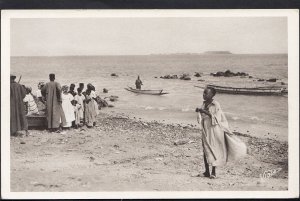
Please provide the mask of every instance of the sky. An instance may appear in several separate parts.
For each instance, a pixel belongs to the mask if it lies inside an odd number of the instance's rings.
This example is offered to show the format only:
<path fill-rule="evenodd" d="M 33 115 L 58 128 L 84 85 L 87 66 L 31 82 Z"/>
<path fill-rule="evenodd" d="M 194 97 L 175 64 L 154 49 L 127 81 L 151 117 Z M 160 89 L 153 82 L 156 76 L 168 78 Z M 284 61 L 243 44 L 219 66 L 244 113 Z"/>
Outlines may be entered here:
<path fill-rule="evenodd" d="M 287 53 L 288 47 L 287 18 L 283 17 L 200 17 L 193 18 L 189 17 L 174 18 L 174 16 L 167 18 L 68 18 L 17 18 L 11 19 L 10 35 L 11 51 L 11 56 L 55 56 L 78 55 L 137 55 L 160 54 L 187 53 L 202 53 L 206 51 L 228 51 L 238 54 L 258 54 Z"/>

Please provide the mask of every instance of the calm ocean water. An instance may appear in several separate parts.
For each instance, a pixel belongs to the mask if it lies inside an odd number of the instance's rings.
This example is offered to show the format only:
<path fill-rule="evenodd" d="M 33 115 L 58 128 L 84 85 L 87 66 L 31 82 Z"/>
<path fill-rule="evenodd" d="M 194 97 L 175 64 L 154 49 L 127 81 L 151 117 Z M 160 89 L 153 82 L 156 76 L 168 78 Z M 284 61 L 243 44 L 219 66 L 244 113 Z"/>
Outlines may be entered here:
<path fill-rule="evenodd" d="M 77 83 L 81 82 L 94 84 L 98 94 L 102 97 L 113 95 L 119 96 L 119 101 L 114 103 L 115 108 L 109 110 L 117 112 L 125 112 L 135 116 L 153 120 L 163 120 L 167 122 L 197 124 L 194 109 L 202 104 L 202 89 L 193 86 L 211 83 L 222 85 L 247 87 L 262 86 L 262 82 L 252 81 L 256 78 L 277 78 L 286 83 L 288 79 L 288 55 L 232 55 L 160 55 L 138 56 L 91 56 L 57 57 L 11 57 L 11 72 L 22 76 L 21 84 L 30 85 L 35 92 L 38 81 L 48 81 L 48 73 L 56 73 L 56 80 L 62 84 Z M 258 136 L 265 137 L 271 136 L 280 139 L 287 140 L 288 132 L 288 98 L 273 96 L 253 96 L 218 94 L 215 99 L 219 101 L 228 119 L 232 129 Z M 127 86 L 133 86 L 137 75 L 141 76 L 144 89 L 163 89 L 171 94 L 162 96 L 137 95 L 123 89 Z M 253 78 L 218 78 L 210 76 L 210 72 L 224 71 L 228 69 L 234 72 L 242 71 L 249 73 Z M 190 73 L 192 81 L 159 79 L 158 77 L 169 74 L 181 74 Z M 205 74 L 200 78 L 194 77 L 194 72 L 201 72 Z M 101 93 L 103 88 L 107 88 L 110 92 L 106 94 Z M 115 78 L 109 75 L 114 72 L 120 76 Z M 206 80 L 204 82 L 198 81 L 200 79 Z"/>

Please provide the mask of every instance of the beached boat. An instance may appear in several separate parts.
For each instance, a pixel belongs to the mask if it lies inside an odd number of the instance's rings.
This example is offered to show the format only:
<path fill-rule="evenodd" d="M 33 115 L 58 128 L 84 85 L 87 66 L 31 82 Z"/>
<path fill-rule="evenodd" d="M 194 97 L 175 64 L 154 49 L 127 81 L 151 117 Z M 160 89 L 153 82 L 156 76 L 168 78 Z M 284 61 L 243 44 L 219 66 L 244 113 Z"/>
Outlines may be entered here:
<path fill-rule="evenodd" d="M 164 90 L 143 90 L 135 89 L 131 87 L 127 87 L 129 88 L 125 88 L 125 89 L 134 93 L 142 94 L 155 95 L 160 95 L 169 94 L 167 93 L 162 91 Z"/>
<path fill-rule="evenodd" d="M 28 127 L 31 128 L 35 128 L 40 127 L 47 128 L 47 119 L 45 114 L 43 113 L 39 115 L 32 115 L 26 116 L 28 123 Z"/>
<path fill-rule="evenodd" d="M 251 95 L 284 95 L 288 93 L 287 89 L 283 87 L 277 86 L 269 86 L 250 88 L 243 88 L 231 87 L 223 86 L 211 85 L 208 85 L 204 86 L 194 86 L 200 88 L 211 87 L 215 88 L 218 93 L 236 94 Z"/>

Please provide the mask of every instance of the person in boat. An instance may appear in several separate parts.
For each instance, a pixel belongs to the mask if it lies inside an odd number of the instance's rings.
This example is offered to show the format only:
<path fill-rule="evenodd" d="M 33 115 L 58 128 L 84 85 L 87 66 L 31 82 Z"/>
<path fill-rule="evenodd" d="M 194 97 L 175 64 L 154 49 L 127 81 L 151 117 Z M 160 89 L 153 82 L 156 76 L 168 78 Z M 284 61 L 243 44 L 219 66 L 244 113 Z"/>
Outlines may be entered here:
<path fill-rule="evenodd" d="M 41 91 L 41 90 L 45 84 L 44 82 L 39 82 L 38 85 L 38 90 L 36 92 L 35 97 L 34 97 L 39 111 L 45 111 L 46 107 L 45 105 L 46 103 L 43 95 Z"/>
<path fill-rule="evenodd" d="M 213 99 L 216 93 L 215 89 L 211 87 L 207 87 L 203 93 L 203 97 L 204 101 L 201 108 L 196 108 L 196 112 L 198 112 L 198 117 L 197 119 L 200 124 L 200 129 L 202 132 L 202 142 L 204 159 L 205 171 L 202 176 L 213 178 L 216 178 L 216 167 L 225 165 L 227 161 L 231 160 L 235 160 L 247 154 L 247 148 L 245 144 L 235 136 L 234 137 L 232 133 L 229 129 L 228 123 L 226 118 L 221 108 L 219 103 Z M 209 166 L 212 166 L 212 172 L 209 171 Z"/>
<path fill-rule="evenodd" d="M 31 87 L 26 87 L 26 95 L 24 99 L 23 98 L 23 102 L 26 104 L 27 112 L 27 116 L 33 114 L 38 115 L 39 113 L 39 111 L 36 103 L 34 99 L 32 93 L 31 95 L 32 90 Z"/>
<path fill-rule="evenodd" d="M 25 109 L 23 101 L 26 95 L 26 91 L 24 87 L 20 84 L 16 82 L 15 83 L 16 76 L 14 75 L 10 75 L 10 131 L 11 135 L 17 135 L 19 131 L 26 131 L 26 135 L 28 135 L 28 123 L 26 117 Z"/>
<path fill-rule="evenodd" d="M 49 76 L 50 82 L 46 83 L 44 87 L 41 89 L 42 95 L 43 93 L 46 98 L 46 111 L 47 115 L 46 115 L 48 123 L 48 128 L 50 132 L 61 132 L 59 131 L 60 127 L 60 124 L 65 125 L 66 121 L 64 112 L 62 108 L 61 87 L 59 83 L 55 81 L 55 74 L 49 74 Z"/>
<path fill-rule="evenodd" d="M 141 89 L 141 85 L 143 85 L 142 80 L 141 82 L 140 77 L 139 75 L 135 83 L 136 87 L 136 89 L 142 90 Z"/>
<path fill-rule="evenodd" d="M 65 85 L 63 86 L 62 87 L 62 106 L 65 116 L 66 120 L 66 124 L 62 126 L 64 127 L 63 128 L 67 129 L 71 127 L 72 126 L 72 122 L 75 121 L 74 107 L 71 102 L 75 99 L 74 98 L 72 94 L 68 92 L 68 88 L 70 88 L 66 85 Z"/>

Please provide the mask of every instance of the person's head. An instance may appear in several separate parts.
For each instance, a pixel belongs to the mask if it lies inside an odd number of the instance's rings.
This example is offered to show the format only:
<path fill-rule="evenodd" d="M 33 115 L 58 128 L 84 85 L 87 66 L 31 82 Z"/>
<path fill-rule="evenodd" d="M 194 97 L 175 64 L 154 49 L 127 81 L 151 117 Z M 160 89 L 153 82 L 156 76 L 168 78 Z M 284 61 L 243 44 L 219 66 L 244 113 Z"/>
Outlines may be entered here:
<path fill-rule="evenodd" d="M 139 80 L 140 78 L 139 74 L 137 79 Z"/>
<path fill-rule="evenodd" d="M 25 87 L 26 91 L 26 94 L 30 94 L 32 92 L 32 88 L 30 87 Z"/>
<path fill-rule="evenodd" d="M 49 77 L 50 81 L 54 81 L 55 79 L 55 74 L 51 73 L 50 75 L 49 73 Z"/>
<path fill-rule="evenodd" d="M 45 85 L 44 82 L 39 82 L 38 85 L 38 89 L 40 89 Z"/>
<path fill-rule="evenodd" d="M 74 91 L 75 87 L 75 84 L 72 83 L 70 86 L 70 91 Z"/>
<path fill-rule="evenodd" d="M 15 75 L 11 74 L 10 76 L 10 80 L 13 81 L 15 81 L 16 77 Z"/>
<path fill-rule="evenodd" d="M 77 88 L 78 95 L 81 95 L 82 91 L 82 89 L 81 88 Z"/>
<path fill-rule="evenodd" d="M 215 96 L 216 92 L 216 90 L 212 87 L 206 87 L 203 93 L 203 98 L 205 101 L 210 100 Z"/>
<path fill-rule="evenodd" d="M 68 89 L 69 87 L 67 85 L 63 85 L 62 88 L 62 92 L 64 93 L 68 93 Z"/>
<path fill-rule="evenodd" d="M 91 91 L 92 90 L 88 89 L 86 91 L 86 95 L 90 95 Z"/>
<path fill-rule="evenodd" d="M 82 91 L 84 87 L 84 83 L 79 83 L 79 89 L 80 87 Z"/>
<path fill-rule="evenodd" d="M 87 85 L 87 89 L 92 90 L 93 85 L 90 83 L 88 84 Z"/>

